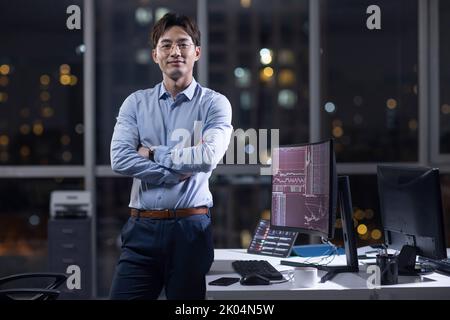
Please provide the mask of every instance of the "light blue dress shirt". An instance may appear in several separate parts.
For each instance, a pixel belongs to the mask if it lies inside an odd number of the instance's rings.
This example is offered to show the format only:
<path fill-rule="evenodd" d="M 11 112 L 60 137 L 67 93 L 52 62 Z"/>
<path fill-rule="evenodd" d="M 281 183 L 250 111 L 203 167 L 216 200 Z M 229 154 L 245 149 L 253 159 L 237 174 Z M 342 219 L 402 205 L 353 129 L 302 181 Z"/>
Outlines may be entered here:
<path fill-rule="evenodd" d="M 133 177 L 133 182 L 129 206 L 138 209 L 166 209 L 189 208 L 203 206 L 212 207 L 213 201 L 208 182 L 212 171 L 224 155 L 228 147 L 233 128 L 231 124 L 232 113 L 230 103 L 224 95 L 201 86 L 193 79 L 190 85 L 173 99 L 169 92 L 167 92 L 162 82 L 150 89 L 136 91 L 126 98 L 120 109 L 111 142 L 111 165 L 114 172 Z M 141 156 L 137 151 L 139 145 L 155 148 L 154 162 Z M 185 174 L 192 174 L 188 179 L 180 181 Z"/>

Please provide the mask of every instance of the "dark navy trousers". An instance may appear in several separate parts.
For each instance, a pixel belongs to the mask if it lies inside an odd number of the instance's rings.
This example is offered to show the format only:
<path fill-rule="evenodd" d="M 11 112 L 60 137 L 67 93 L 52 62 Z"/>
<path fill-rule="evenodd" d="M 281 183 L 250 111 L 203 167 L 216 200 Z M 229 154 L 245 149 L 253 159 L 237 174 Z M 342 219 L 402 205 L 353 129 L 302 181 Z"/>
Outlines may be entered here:
<path fill-rule="evenodd" d="M 186 217 L 170 219 L 158 219 L 130 217 L 121 232 L 122 244 L 122 250 L 113 278 L 110 295 L 110 299 L 157 299 L 164 288 L 167 299 L 204 299 L 206 290 L 205 277 L 214 259 L 214 255 L 210 213 Z"/>

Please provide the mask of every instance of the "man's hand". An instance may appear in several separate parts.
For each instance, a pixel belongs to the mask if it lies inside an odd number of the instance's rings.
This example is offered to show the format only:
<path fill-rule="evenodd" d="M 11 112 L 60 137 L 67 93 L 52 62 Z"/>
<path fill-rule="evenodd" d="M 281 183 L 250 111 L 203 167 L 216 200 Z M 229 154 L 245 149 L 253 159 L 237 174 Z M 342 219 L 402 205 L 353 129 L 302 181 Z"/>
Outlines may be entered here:
<path fill-rule="evenodd" d="M 149 151 L 150 149 L 146 147 L 142 146 L 140 146 L 138 150 L 138 154 L 147 159 L 149 158 Z"/>
<path fill-rule="evenodd" d="M 182 175 L 180 178 L 180 182 L 183 181 L 187 180 L 188 179 L 192 176 L 192 173 L 190 173 L 188 174 Z"/>
<path fill-rule="evenodd" d="M 150 149 L 146 147 L 140 145 L 138 149 L 138 154 L 147 159 L 149 159 L 149 153 Z M 194 174 L 191 173 L 187 174 L 181 175 L 179 181 L 184 181 L 190 178 L 190 177 Z"/>

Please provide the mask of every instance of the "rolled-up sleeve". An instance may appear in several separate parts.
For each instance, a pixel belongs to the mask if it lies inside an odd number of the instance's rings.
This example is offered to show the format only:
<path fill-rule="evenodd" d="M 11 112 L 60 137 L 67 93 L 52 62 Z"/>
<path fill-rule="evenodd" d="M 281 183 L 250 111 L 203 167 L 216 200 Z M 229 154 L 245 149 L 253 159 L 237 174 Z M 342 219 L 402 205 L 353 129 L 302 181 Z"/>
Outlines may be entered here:
<path fill-rule="evenodd" d="M 125 100 L 120 109 L 116 124 L 114 130 L 111 143 L 111 166 L 113 171 L 120 174 L 136 178 L 148 183 L 159 185 L 164 183 L 171 184 L 177 184 L 180 180 L 180 175 L 167 169 L 152 161 L 138 154 L 137 149 L 140 142 L 139 131 L 137 126 L 136 111 L 138 103 L 134 93 Z"/>
<path fill-rule="evenodd" d="M 201 172 L 209 172 L 216 168 L 217 165 L 224 155 L 229 145 L 233 128 L 231 124 L 232 116 L 231 104 L 226 97 L 220 94 L 216 94 L 212 100 L 206 116 L 205 123 L 202 132 L 202 141 L 198 145 L 190 147 L 182 148 L 162 146 L 155 147 L 155 162 L 166 168 L 182 174 Z"/>

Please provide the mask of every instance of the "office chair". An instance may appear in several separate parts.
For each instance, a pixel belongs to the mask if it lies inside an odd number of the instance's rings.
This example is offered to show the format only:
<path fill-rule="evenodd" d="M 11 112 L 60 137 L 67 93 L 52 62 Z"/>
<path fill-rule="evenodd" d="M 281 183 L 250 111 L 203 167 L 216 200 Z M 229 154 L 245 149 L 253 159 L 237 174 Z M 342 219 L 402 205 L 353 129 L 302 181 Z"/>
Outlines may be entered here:
<path fill-rule="evenodd" d="M 54 300 L 58 298 L 60 291 L 56 289 L 67 280 L 68 275 L 62 273 L 24 273 L 0 278 L 0 301 L 11 300 Z M 54 281 L 44 288 L 15 288 L 1 289 L 1 287 L 10 284 L 14 281 L 28 279 L 28 280 L 35 279 L 39 279 L 54 278 Z"/>

